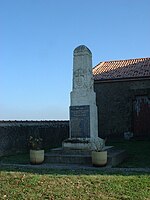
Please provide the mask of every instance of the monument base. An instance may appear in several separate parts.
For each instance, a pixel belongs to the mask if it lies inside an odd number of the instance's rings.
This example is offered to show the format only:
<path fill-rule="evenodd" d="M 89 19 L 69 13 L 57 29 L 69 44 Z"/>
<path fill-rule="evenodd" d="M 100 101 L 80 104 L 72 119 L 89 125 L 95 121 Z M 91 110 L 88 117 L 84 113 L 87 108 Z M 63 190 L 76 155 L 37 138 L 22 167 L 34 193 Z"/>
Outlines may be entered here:
<path fill-rule="evenodd" d="M 55 149 L 51 149 L 50 152 L 46 153 L 45 154 L 45 162 L 51 164 L 57 164 L 57 166 L 62 166 L 62 164 L 70 164 L 82 164 L 82 168 L 84 166 L 92 166 L 92 164 L 91 151 L 87 150 L 78 150 L 67 148 L 57 148 Z M 124 150 L 118 150 L 114 148 L 111 146 L 106 146 L 105 149 L 108 153 L 108 158 L 107 167 L 114 167 L 121 163 L 125 160 L 127 156 L 127 152 Z"/>
<path fill-rule="evenodd" d="M 73 149 L 82 150 L 90 150 L 90 138 L 67 138 L 69 139 L 64 140 L 62 144 L 62 147 L 65 148 Z"/>

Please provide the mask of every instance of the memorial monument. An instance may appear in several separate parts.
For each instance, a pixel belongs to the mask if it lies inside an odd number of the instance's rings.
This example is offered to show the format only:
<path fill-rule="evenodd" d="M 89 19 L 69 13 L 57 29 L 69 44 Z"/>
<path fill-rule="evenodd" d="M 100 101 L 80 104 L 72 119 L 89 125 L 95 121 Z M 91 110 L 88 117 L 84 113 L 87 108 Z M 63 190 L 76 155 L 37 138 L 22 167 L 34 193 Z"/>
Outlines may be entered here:
<path fill-rule="evenodd" d="M 93 88 L 94 82 L 92 71 L 92 53 L 86 46 L 82 45 L 74 49 L 73 66 L 73 83 L 72 90 L 70 96 L 70 133 L 69 138 L 62 142 L 62 148 L 57 148 L 51 149 L 51 151 L 45 155 L 45 160 L 50 163 L 85 164 L 92 164 L 91 149 L 91 145 L 93 142 L 97 144 L 93 147 L 100 147 L 104 144 L 104 140 L 98 137 L 98 121 L 97 116 L 96 95 Z M 105 145 L 102 148 L 108 151 L 108 164 L 111 166 L 115 166 L 122 162 L 126 156 L 126 152 L 123 150 L 110 150 L 113 148 Z"/>
<path fill-rule="evenodd" d="M 85 46 L 81 45 L 76 48 L 75 49 L 73 53 L 73 83 L 72 90 L 70 96 L 70 135 L 68 139 L 63 142 L 63 147 L 65 148 L 80 149 L 88 149 L 89 147 L 89 143 L 91 138 L 97 138 L 98 136 L 98 125 L 97 112 L 96 99 L 96 95 L 93 88 L 94 82 L 92 71 L 92 54 L 90 50 Z"/>

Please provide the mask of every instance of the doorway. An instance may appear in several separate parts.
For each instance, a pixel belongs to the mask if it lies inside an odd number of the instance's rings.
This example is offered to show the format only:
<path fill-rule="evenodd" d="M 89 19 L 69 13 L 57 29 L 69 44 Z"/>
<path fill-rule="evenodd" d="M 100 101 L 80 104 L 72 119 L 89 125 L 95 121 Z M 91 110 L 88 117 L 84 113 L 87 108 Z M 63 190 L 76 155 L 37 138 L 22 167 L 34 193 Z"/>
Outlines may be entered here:
<path fill-rule="evenodd" d="M 143 136 L 150 136 L 150 98 L 149 100 L 148 96 L 136 96 L 136 97 L 133 103 L 133 112 L 134 118 L 133 122 L 134 120 L 133 126 L 134 136 L 142 137 Z"/>

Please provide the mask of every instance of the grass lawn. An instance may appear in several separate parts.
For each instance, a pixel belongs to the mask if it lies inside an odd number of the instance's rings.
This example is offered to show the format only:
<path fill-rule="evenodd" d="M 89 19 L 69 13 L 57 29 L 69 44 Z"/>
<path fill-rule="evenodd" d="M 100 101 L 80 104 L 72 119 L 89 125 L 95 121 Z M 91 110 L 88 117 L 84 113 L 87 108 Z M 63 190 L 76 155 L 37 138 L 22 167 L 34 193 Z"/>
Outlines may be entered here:
<path fill-rule="evenodd" d="M 23 200 L 23 199 L 32 200 L 36 199 L 37 200 L 49 199 L 50 200 L 60 199 L 77 200 L 108 200 L 106 199 L 117 200 L 150 200 L 150 174 L 142 172 L 137 173 L 129 171 L 130 172 L 125 171 L 119 172 L 95 170 L 96 171 L 84 170 L 64 170 L 32 168 L 33 169 L 22 168 L 10 166 L 0 166 L 0 199 Z M 129 154 L 128 160 L 123 163 L 120 167 L 150 167 L 150 141 L 122 141 L 114 142 L 110 141 L 108 145 L 114 145 L 115 147 L 122 148 L 127 150 Z M 30 155 L 26 154 L 14 156 L 4 157 L 1 160 L 5 163 L 23 163 L 21 164 L 29 163 L 29 156 Z"/>
<path fill-rule="evenodd" d="M 36 169 L 30 169 L 26 170 L 14 168 L 8 169 L 1 168 L 0 177 L 0 192 L 1 196 L 0 199 L 18 199 L 16 200 L 28 199 L 32 200 L 37 199 L 37 200 L 46 199 L 55 200 L 53 199 L 84 200 L 95 200 L 99 199 L 103 200 L 112 199 L 110 200 L 116 199 L 116 200 L 120 199 L 125 200 L 129 199 L 138 200 L 150 199 L 150 176 L 145 173 L 115 173 L 109 173 L 97 171 L 88 171 L 56 170 L 44 169 L 40 170 Z"/>
<path fill-rule="evenodd" d="M 117 167 L 150 167 L 150 140 L 144 141 L 128 140 L 130 141 L 121 140 L 123 141 L 108 141 L 108 145 L 111 145 L 117 148 L 124 149 L 127 151 L 128 155 L 128 157 L 126 161 L 125 161 Z"/>

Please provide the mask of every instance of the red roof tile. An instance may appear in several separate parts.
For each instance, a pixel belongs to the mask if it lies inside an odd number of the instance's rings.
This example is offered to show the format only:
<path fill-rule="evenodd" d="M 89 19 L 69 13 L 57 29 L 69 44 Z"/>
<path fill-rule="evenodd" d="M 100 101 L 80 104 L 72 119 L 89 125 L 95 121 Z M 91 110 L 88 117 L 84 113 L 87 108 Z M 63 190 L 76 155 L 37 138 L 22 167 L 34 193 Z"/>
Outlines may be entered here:
<path fill-rule="evenodd" d="M 93 68 L 93 73 L 95 81 L 96 80 L 105 80 L 116 79 L 133 78 L 146 77 L 150 77 L 150 58 L 139 58 L 137 59 L 122 60 L 112 61 L 100 62 L 98 65 Z"/>

